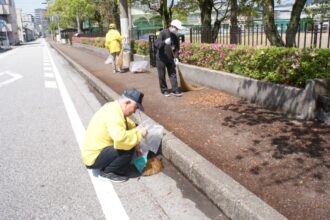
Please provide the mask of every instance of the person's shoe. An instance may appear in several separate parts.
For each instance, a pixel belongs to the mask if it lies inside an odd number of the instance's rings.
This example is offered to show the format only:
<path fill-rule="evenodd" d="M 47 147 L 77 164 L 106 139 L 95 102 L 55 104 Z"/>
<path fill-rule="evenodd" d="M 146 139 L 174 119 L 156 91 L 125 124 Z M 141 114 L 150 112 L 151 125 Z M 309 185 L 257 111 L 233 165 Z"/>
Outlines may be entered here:
<path fill-rule="evenodd" d="M 181 97 L 183 95 L 182 92 L 178 91 L 176 91 L 172 93 L 173 95 L 177 97 Z"/>
<path fill-rule="evenodd" d="M 100 174 L 100 178 L 102 179 L 111 180 L 113 182 L 124 182 L 128 180 L 129 178 L 130 177 L 120 175 L 110 172 L 111 173 L 106 173 L 101 171 Z"/>
<path fill-rule="evenodd" d="M 167 91 L 165 91 L 162 93 L 165 97 L 169 97 L 170 95 L 171 94 Z"/>

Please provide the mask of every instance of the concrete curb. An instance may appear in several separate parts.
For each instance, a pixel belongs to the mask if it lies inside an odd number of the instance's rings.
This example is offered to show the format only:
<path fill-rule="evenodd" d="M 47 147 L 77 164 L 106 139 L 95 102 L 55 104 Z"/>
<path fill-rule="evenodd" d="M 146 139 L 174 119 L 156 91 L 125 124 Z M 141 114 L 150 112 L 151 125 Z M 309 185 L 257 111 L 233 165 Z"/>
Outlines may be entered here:
<path fill-rule="evenodd" d="M 170 132 L 166 130 L 162 142 L 162 153 L 164 157 L 170 161 L 197 187 L 206 194 L 208 198 L 214 202 L 218 208 L 220 208 L 230 219 L 239 219 L 250 220 L 254 219 L 263 220 L 282 220 L 288 219 L 259 198 L 212 164 L 175 136 Z M 110 101 L 116 99 L 119 95 L 90 73 L 80 65 L 74 61 L 57 48 L 51 45 L 61 55 L 99 92 Z M 156 122 L 143 113 L 141 113 L 143 119 L 147 119 L 156 124 Z"/>

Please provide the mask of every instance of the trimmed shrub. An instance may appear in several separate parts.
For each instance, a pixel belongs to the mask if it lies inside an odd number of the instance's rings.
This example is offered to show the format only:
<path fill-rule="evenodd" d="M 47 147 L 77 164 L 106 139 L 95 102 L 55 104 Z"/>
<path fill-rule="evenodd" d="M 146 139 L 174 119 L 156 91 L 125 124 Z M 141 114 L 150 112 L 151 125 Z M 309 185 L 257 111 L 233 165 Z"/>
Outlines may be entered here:
<path fill-rule="evenodd" d="M 224 71 L 250 77 L 255 79 L 262 80 L 298 87 L 304 87 L 307 79 L 324 78 L 330 78 L 330 49 L 307 49 L 276 47 L 261 47 L 255 48 L 244 46 L 231 45 L 190 43 L 182 43 L 181 46 L 179 59 L 183 63 Z M 149 42 L 145 40 L 132 40 L 131 43 L 132 52 L 141 55 L 149 56 Z M 95 38 L 81 37 L 73 37 L 73 42 L 85 44 L 103 48 L 105 39 L 102 37 Z"/>
<path fill-rule="evenodd" d="M 149 55 L 149 41 L 143 40 L 133 40 L 131 45 L 133 46 L 131 47 L 133 51 L 133 53 L 136 53 L 137 54 L 146 56 Z"/>
<path fill-rule="evenodd" d="M 105 48 L 105 38 L 103 37 L 98 37 L 94 39 L 94 46 L 97 47 L 101 48 Z"/>

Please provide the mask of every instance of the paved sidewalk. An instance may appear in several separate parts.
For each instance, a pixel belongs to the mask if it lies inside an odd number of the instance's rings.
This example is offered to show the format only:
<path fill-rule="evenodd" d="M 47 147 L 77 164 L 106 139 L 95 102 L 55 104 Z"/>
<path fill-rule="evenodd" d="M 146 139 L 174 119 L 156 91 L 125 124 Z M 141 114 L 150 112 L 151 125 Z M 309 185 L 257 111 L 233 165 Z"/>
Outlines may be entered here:
<path fill-rule="evenodd" d="M 153 73 L 143 73 L 135 74 L 131 73 L 117 74 L 112 73 L 111 65 L 104 65 L 104 57 L 88 50 L 50 42 L 54 46 L 95 76 L 120 95 L 125 88 L 134 87 L 145 93 L 144 104 L 146 114 L 154 120 L 161 124 L 168 130 L 212 163 L 232 176 L 238 181 L 246 186 L 278 211 L 291 219 L 297 219 L 308 214 L 309 210 L 303 207 L 308 204 L 308 199 L 302 200 L 303 204 L 296 205 L 302 190 L 292 196 L 296 197 L 297 201 L 292 200 L 290 196 L 286 199 L 286 185 L 272 185 L 273 179 L 263 181 L 257 176 L 263 168 L 256 165 L 260 164 L 266 168 L 269 164 L 265 164 L 265 157 L 261 158 L 262 152 L 253 148 L 264 142 L 267 147 L 272 147 L 270 138 L 263 134 L 264 130 L 276 135 L 277 127 L 291 123 L 301 126 L 303 122 L 295 121 L 291 122 L 284 118 L 281 114 L 272 112 L 249 105 L 236 98 L 211 89 L 186 93 L 181 97 L 165 97 L 160 93 L 157 74 Z M 254 219 L 262 219 L 263 214 L 268 219 L 279 219 L 283 217 L 269 206 L 264 206 L 260 200 L 235 181 L 210 165 L 198 167 L 200 156 L 186 152 L 184 147 L 182 151 L 178 160 L 182 161 L 182 167 L 205 169 L 197 174 L 185 173 L 188 177 L 199 181 L 203 178 L 200 184 L 196 184 L 203 190 L 211 190 L 208 188 L 218 185 L 218 189 L 213 189 L 213 194 L 219 193 L 220 198 L 212 199 L 230 217 L 240 219 L 247 217 Z M 325 199 L 319 202 L 326 203 L 324 209 L 320 207 L 323 214 L 327 215 L 326 208 L 329 200 Z M 223 204 L 233 204 L 237 207 L 224 207 Z M 178 155 L 168 154 L 174 159 Z M 251 115 L 257 115 L 256 119 L 251 117 Z M 176 142 L 180 151 L 180 143 Z M 166 143 L 171 144 L 171 139 Z M 299 208 L 302 215 L 298 214 Z M 264 153 L 269 149 L 265 148 Z M 233 190 L 228 190 L 232 186 Z M 240 199 L 245 200 L 241 203 Z"/>

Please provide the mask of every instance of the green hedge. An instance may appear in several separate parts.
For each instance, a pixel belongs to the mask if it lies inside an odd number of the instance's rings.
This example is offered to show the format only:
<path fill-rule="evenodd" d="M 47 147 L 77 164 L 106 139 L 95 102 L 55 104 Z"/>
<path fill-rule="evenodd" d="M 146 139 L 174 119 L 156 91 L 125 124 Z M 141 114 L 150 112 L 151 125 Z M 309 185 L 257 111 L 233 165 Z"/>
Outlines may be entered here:
<path fill-rule="evenodd" d="M 330 78 L 330 49 L 305 49 L 278 47 L 259 47 L 255 48 L 243 46 L 231 45 L 188 43 L 182 43 L 181 46 L 179 59 L 183 63 L 234 73 L 256 79 L 298 87 L 304 87 L 307 79 L 324 78 Z M 145 40 L 131 40 L 131 46 L 133 53 L 147 56 L 149 53 L 149 42 Z M 99 47 L 104 47 L 104 38 L 83 38 L 79 40 L 81 43 Z"/>
<path fill-rule="evenodd" d="M 95 37 L 97 38 L 93 37 L 73 37 L 73 42 L 78 43 L 86 44 L 89 45 L 97 47 L 104 48 L 104 45 L 105 41 L 104 37 Z"/>
<path fill-rule="evenodd" d="M 221 70 L 249 77 L 260 80 L 264 80 L 298 87 L 304 87 L 306 80 L 318 78 L 330 78 L 330 49 L 306 49 L 275 47 L 263 47 L 255 48 L 232 45 L 208 44 L 200 44 L 182 43 L 180 51 L 180 62 L 190 64 L 217 70 Z"/>
<path fill-rule="evenodd" d="M 131 43 L 131 47 L 134 54 L 137 54 L 147 56 L 149 55 L 149 41 L 143 40 L 132 40 Z"/>

